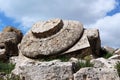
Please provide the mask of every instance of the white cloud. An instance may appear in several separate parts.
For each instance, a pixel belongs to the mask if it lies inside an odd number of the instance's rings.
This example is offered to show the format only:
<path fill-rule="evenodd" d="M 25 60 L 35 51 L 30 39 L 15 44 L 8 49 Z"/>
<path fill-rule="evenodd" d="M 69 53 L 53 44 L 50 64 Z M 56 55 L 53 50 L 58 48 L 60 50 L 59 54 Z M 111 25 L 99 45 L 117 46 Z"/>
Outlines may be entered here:
<path fill-rule="evenodd" d="M 4 26 L 4 25 L 1 19 L 0 20 L 0 26 Z"/>
<path fill-rule="evenodd" d="M 99 29 L 100 31 L 101 36 L 102 44 L 114 47 L 120 47 L 120 13 L 116 13 L 115 15 L 111 16 L 107 16 L 99 20 L 94 24 L 90 25 L 91 26 L 95 28 L 95 27 Z"/>
<path fill-rule="evenodd" d="M 119 23 L 120 19 L 120 14 L 118 14 L 111 16 L 106 16 L 107 13 L 115 8 L 117 4 L 116 0 L 10 0 L 4 1 L 6 0 L 0 0 L 0 10 L 4 12 L 6 16 L 14 18 L 17 22 L 21 22 L 21 25 L 23 25 L 25 30 L 25 28 L 27 28 L 31 27 L 33 23 L 39 20 L 46 20 L 51 18 L 55 18 L 70 19 L 77 20 L 81 21 L 84 25 L 95 27 L 99 29 L 100 29 L 100 31 L 102 42 L 105 45 L 109 45 L 114 47 L 118 47 L 120 45 L 119 41 L 120 41 L 119 35 L 120 31 Z M 99 27 L 96 27 L 97 26 Z"/>
<path fill-rule="evenodd" d="M 6 16 L 8 16 L 16 19 L 16 21 L 21 22 L 22 22 L 22 25 L 26 26 L 31 27 L 34 21 L 35 22 L 39 20 L 45 20 L 51 18 L 56 18 L 71 19 L 78 20 L 85 24 L 89 24 L 94 22 L 99 19 L 105 16 L 107 12 L 113 9 L 115 9 L 114 8 L 116 4 L 115 0 L 49 0 L 51 1 L 45 0 L 13 0 L 7 0 L 5 3 L 5 0 L 0 0 L 0 8 L 4 13 L 5 11 Z"/>

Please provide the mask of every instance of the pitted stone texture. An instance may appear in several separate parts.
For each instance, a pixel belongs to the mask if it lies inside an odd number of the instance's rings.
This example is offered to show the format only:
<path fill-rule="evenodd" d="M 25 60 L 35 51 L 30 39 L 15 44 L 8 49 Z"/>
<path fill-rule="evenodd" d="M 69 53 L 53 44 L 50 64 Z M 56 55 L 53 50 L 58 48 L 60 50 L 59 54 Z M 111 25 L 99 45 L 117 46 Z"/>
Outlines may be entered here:
<path fill-rule="evenodd" d="M 36 36 L 38 38 L 45 38 L 51 36 L 55 34 L 61 30 L 63 26 L 63 21 L 60 19 L 54 19 L 50 20 L 41 22 L 38 22 L 34 24 L 31 30 L 34 36 Z"/>
<path fill-rule="evenodd" d="M 119 77 L 116 69 L 111 68 L 107 69 L 109 68 L 84 68 L 80 69 L 77 73 L 74 74 L 74 80 L 120 80 L 120 78 Z"/>
<path fill-rule="evenodd" d="M 18 50 L 17 46 L 18 42 L 17 35 L 15 32 L 1 32 L 0 35 L 0 44 L 1 48 L 4 48 L 5 50 L 5 55 L 7 55 L 7 57 L 13 56 L 14 55 L 18 55 Z M 1 46 L 1 44 L 2 44 L 2 45 Z"/>
<path fill-rule="evenodd" d="M 83 28 L 82 24 L 77 21 L 63 21 L 63 25 L 64 24 L 62 29 L 57 33 L 56 34 L 51 36 L 52 37 L 44 38 L 38 38 L 34 37 L 31 31 L 31 30 L 24 36 L 20 45 L 20 50 L 24 56 L 32 58 L 37 58 L 44 55 L 54 55 L 52 54 L 56 55 L 60 54 L 60 53 L 65 51 L 72 47 L 80 38 L 83 32 Z"/>
<path fill-rule="evenodd" d="M 21 31 L 16 28 L 12 26 L 7 26 L 3 29 L 3 33 L 10 32 L 15 33 L 17 40 L 17 44 L 19 44 L 21 42 L 23 35 Z"/>
<path fill-rule="evenodd" d="M 106 59 L 102 58 L 99 58 L 91 60 L 91 63 L 95 65 L 93 66 L 99 68 L 99 67 L 106 68 L 114 68 L 116 64 L 120 62 L 120 60 L 118 59 Z"/>
<path fill-rule="evenodd" d="M 21 56 L 20 55 L 17 61 L 17 63 L 14 70 L 12 72 L 13 74 L 21 76 L 21 80 L 23 77 L 23 80 L 72 80 L 73 76 L 73 66 L 71 62 L 62 62 L 58 60 L 49 61 L 47 62 L 43 62 L 32 60 L 29 58 L 25 57 L 20 54 Z"/>
<path fill-rule="evenodd" d="M 74 57 L 72 56 L 76 57 L 75 56 L 79 58 L 82 58 L 88 55 L 92 55 L 91 54 L 95 57 L 96 57 L 101 54 L 99 53 L 101 46 L 101 44 L 99 35 L 99 31 L 96 29 L 84 29 L 83 35 L 82 36 L 80 40 L 79 38 L 79 40 L 75 45 L 65 52 L 62 54 L 70 55 L 68 54 L 72 54 L 69 56 Z"/>
<path fill-rule="evenodd" d="M 6 54 L 5 45 L 2 43 L 0 43 L 0 59 L 5 59 L 6 58 Z"/>
<path fill-rule="evenodd" d="M 11 41 L 12 43 L 17 44 L 17 37 L 16 33 L 12 32 L 4 32 L 0 33 L 0 43 L 3 43 Z"/>
<path fill-rule="evenodd" d="M 68 53 L 78 50 L 88 48 L 90 47 L 90 44 L 88 40 L 87 36 L 83 36 L 78 42 L 77 44 L 76 44 L 71 48 L 67 51 L 64 53 Z M 83 33 L 83 35 L 84 35 L 84 34 Z"/>
<path fill-rule="evenodd" d="M 98 29 L 86 29 L 84 32 L 86 35 L 89 41 L 91 48 L 93 57 L 97 58 L 101 55 L 100 50 L 101 46 L 101 42 L 100 38 L 99 31 Z"/>

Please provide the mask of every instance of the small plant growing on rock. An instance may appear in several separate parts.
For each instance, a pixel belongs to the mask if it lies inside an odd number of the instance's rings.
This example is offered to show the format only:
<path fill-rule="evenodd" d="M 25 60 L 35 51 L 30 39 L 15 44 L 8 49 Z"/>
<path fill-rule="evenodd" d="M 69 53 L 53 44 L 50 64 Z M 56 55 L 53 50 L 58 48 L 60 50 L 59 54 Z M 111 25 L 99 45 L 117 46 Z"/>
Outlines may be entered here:
<path fill-rule="evenodd" d="M 100 51 L 101 55 L 98 57 L 104 57 L 102 58 L 108 59 L 109 57 L 113 56 L 113 54 L 107 51 L 106 50 L 101 48 Z"/>
<path fill-rule="evenodd" d="M 80 68 L 89 67 L 93 67 L 95 65 L 91 63 L 90 64 L 90 60 L 86 60 L 85 62 L 81 61 L 79 62 L 79 66 Z"/>
<path fill-rule="evenodd" d="M 62 62 L 66 62 L 69 61 L 70 58 L 66 56 L 60 56 L 56 57 L 55 58 L 53 57 L 45 57 L 38 60 L 43 61 L 50 61 L 58 59 L 62 61 Z"/>
<path fill-rule="evenodd" d="M 117 70 L 119 76 L 120 78 L 120 62 L 118 62 L 115 66 L 115 67 Z"/>
<path fill-rule="evenodd" d="M 6 74 L 12 73 L 10 72 L 14 69 L 15 65 L 10 63 L 6 63 L 0 62 L 0 72 L 4 72 Z"/>
<path fill-rule="evenodd" d="M 112 56 L 113 56 L 113 54 L 108 52 L 107 53 L 103 55 L 103 58 L 107 59 Z"/>
<path fill-rule="evenodd" d="M 23 80 L 19 78 L 21 77 L 17 76 L 14 76 L 10 74 L 5 75 L 4 77 L 0 77 L 0 80 L 19 80 Z"/>
<path fill-rule="evenodd" d="M 93 57 L 90 55 L 88 55 L 84 57 L 84 60 L 89 60 L 90 61 Z"/>

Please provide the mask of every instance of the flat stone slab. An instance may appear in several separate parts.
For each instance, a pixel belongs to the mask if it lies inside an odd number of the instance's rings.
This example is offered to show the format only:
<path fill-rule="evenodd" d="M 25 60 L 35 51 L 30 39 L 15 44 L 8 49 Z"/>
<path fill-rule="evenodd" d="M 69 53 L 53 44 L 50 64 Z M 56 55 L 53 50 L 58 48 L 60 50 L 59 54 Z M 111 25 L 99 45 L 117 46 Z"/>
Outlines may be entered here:
<path fill-rule="evenodd" d="M 90 67 L 86 68 L 83 68 L 79 70 L 79 71 L 74 74 L 74 80 L 120 80 L 119 76 L 118 75 L 117 70 L 112 68 L 95 68 Z"/>
<path fill-rule="evenodd" d="M 87 36 L 83 36 L 78 42 L 78 43 L 74 45 L 74 46 L 64 53 L 62 54 L 73 52 L 79 50 L 85 49 L 90 47 L 90 44 L 88 40 Z"/>
<path fill-rule="evenodd" d="M 73 76 L 73 66 L 71 62 L 62 62 L 55 60 L 54 61 L 44 62 L 27 61 L 24 61 L 20 63 L 15 64 L 19 67 L 17 67 L 13 70 L 13 74 L 18 75 L 18 74 L 22 77 L 23 77 L 23 80 L 25 77 L 25 80 L 72 80 Z M 17 74 L 15 73 L 19 73 Z"/>
<path fill-rule="evenodd" d="M 63 20 L 63 24 L 64 24 L 62 29 L 58 32 L 55 34 L 45 38 L 41 38 L 37 37 L 37 39 L 33 34 L 31 30 L 24 36 L 21 43 L 19 48 L 20 48 L 21 53 L 25 56 L 31 58 L 40 58 L 38 57 L 45 55 L 43 56 L 53 55 L 57 55 L 62 53 L 63 52 L 64 52 L 70 48 L 79 40 L 82 35 L 83 31 L 83 26 L 80 22 L 76 21 L 67 21 Z"/>

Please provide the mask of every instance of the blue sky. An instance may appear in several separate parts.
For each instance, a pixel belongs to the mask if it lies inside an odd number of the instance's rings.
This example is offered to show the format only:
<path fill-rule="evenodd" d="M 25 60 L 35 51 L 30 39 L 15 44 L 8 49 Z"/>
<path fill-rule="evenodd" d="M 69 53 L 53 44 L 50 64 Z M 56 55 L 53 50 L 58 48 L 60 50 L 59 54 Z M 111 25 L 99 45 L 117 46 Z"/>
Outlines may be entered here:
<path fill-rule="evenodd" d="M 120 28 L 119 24 L 120 18 L 120 0 L 48 0 L 25 0 L 10 0 L 4 1 L 6 0 L 0 0 L 0 32 L 6 26 L 10 25 L 15 27 L 19 29 L 24 33 L 28 31 L 36 21 L 43 20 L 47 20 L 53 18 L 60 18 L 64 19 L 77 20 L 84 24 L 84 27 L 87 28 L 98 28 L 100 31 L 100 33 L 102 44 L 103 45 L 109 46 L 117 48 L 120 47 L 120 42 L 119 44 L 120 39 L 120 35 L 119 37 L 120 32 Z"/>
<path fill-rule="evenodd" d="M 120 12 L 120 0 L 116 0 L 117 4 L 115 8 L 107 13 L 107 15 L 111 16 L 115 14 Z"/>

